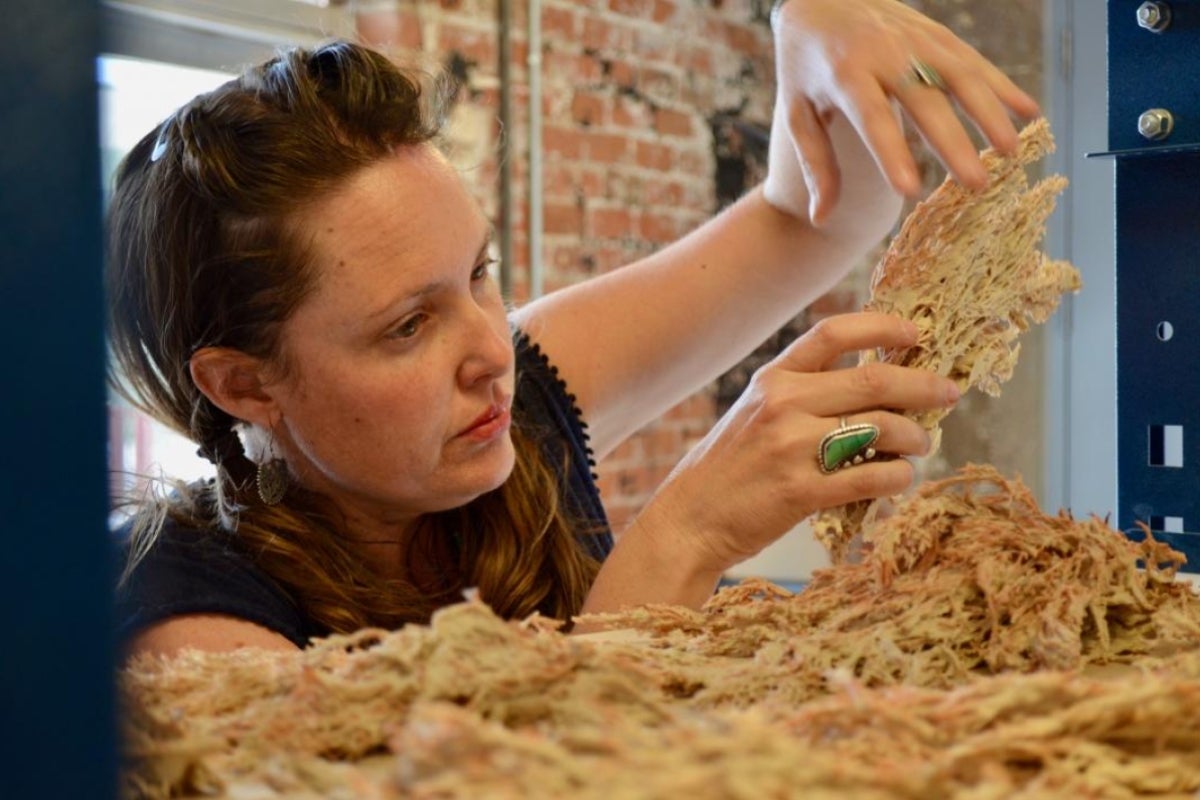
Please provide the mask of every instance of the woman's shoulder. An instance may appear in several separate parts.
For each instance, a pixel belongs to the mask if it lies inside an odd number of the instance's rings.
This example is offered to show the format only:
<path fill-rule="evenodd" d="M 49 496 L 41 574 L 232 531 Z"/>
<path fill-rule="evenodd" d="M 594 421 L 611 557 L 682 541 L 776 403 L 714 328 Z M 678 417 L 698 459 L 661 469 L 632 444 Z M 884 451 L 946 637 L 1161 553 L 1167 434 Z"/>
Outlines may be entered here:
<path fill-rule="evenodd" d="M 607 517 L 597 486 L 596 460 L 591 446 L 588 429 L 574 396 L 551 360 L 535 341 L 519 328 L 514 328 L 517 380 L 514 398 L 514 416 L 523 431 L 533 437 L 552 464 L 562 465 L 563 490 L 568 509 L 581 522 L 588 533 L 581 536 L 581 542 L 596 559 L 603 560 L 612 549 L 612 538 Z"/>
<path fill-rule="evenodd" d="M 514 401 L 514 411 L 526 431 L 542 438 L 545 447 L 547 437 L 563 439 L 574 456 L 590 467 L 594 466 L 594 458 L 590 444 L 588 427 L 576 402 L 576 397 L 571 391 L 548 356 L 526 332 L 515 328 L 513 336 L 516 359 L 516 383 Z"/>
<path fill-rule="evenodd" d="M 133 556 L 133 564 L 118 586 L 116 594 L 117 631 L 122 638 L 132 637 L 148 626 L 185 615 L 198 614 L 226 615 L 252 622 L 278 632 L 301 647 L 315 633 L 295 602 L 239 547 L 235 534 L 216 528 L 188 524 L 168 516 L 143 552 L 131 553 L 130 522 L 117 532 L 126 560 Z"/>

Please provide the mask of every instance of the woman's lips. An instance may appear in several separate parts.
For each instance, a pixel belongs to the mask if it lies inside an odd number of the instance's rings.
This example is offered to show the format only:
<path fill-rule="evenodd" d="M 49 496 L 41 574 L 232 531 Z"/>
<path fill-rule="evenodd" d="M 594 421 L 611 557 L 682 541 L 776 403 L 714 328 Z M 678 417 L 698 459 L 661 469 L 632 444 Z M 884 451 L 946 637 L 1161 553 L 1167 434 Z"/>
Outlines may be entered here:
<path fill-rule="evenodd" d="M 507 430 L 511 423 L 511 415 L 507 404 L 494 404 L 482 414 L 467 428 L 458 435 L 477 441 L 486 441 Z"/>

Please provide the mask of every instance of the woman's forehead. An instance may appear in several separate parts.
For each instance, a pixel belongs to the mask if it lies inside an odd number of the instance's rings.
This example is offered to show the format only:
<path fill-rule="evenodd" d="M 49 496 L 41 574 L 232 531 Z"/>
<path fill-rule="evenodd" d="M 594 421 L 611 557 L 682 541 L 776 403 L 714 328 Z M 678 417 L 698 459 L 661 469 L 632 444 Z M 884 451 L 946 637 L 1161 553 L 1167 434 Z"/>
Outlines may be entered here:
<path fill-rule="evenodd" d="M 470 268 L 491 233 L 489 223 L 455 171 L 433 148 L 410 148 L 362 170 L 337 191 L 309 208 L 298 221 L 302 236 L 308 239 L 317 272 L 317 296 L 311 299 L 331 312 L 344 305 L 360 311 L 366 305 L 374 306 L 434 284 L 454 281 Z"/>
<path fill-rule="evenodd" d="M 360 171 L 348 183 L 304 214 L 301 222 L 311 237 L 319 258 L 328 267 L 350 260 L 405 262 L 413 266 L 456 258 L 463 250 L 476 251 L 488 228 L 488 222 L 454 169 L 432 147 L 410 148 Z"/>

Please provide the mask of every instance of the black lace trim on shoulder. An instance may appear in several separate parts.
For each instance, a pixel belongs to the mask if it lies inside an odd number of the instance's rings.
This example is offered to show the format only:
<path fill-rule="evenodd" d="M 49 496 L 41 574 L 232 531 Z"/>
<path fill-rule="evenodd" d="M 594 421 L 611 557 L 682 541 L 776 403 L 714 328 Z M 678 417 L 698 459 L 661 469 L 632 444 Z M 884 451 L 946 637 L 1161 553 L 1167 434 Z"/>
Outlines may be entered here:
<path fill-rule="evenodd" d="M 550 362 L 549 358 L 542 350 L 539 344 L 533 341 L 526 332 L 519 329 L 514 329 L 514 342 L 517 349 L 525 348 L 538 360 L 551 377 L 564 398 L 568 401 L 569 407 L 580 432 L 592 480 L 598 481 L 599 477 L 595 470 L 597 465 L 594 452 L 591 445 L 587 422 L 583 418 L 581 410 L 577 404 L 577 396 L 569 390 L 566 383 L 559 375 L 558 368 Z"/>

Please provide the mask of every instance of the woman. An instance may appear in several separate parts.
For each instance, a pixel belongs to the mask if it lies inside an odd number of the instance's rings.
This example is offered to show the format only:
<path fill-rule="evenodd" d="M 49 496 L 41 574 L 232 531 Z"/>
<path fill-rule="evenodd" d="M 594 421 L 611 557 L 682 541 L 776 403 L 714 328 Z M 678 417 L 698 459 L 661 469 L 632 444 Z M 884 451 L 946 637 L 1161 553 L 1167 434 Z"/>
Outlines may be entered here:
<path fill-rule="evenodd" d="M 755 553 L 818 508 L 901 492 L 913 477 L 903 457 L 926 453 L 929 441 L 919 426 L 893 411 L 947 406 L 958 399 L 954 384 L 933 375 L 892 367 L 830 369 L 847 352 L 913 343 L 916 329 L 904 321 L 868 313 L 834 318 L 815 327 L 757 374 L 745 394 L 673 473 L 614 546 L 588 466 L 640 427 L 724 371 L 836 281 L 893 226 L 903 193 L 917 192 L 916 171 L 891 104 L 901 105 L 960 182 L 979 187 L 987 178 L 949 103 L 952 96 L 997 147 L 1012 148 L 1017 135 L 1007 113 L 1035 114 L 1035 103 L 948 31 L 892 0 L 790 0 L 774 15 L 779 85 L 767 180 L 734 206 L 675 244 L 635 264 L 507 312 L 488 274 L 490 226 L 436 146 L 437 100 L 379 54 L 345 43 L 288 52 L 182 108 L 137 145 L 120 168 L 110 215 L 110 333 L 127 390 L 149 413 L 193 438 L 218 469 L 217 478 L 144 503 L 129 530 L 129 561 L 119 594 L 119 620 L 133 652 L 303 646 L 311 635 L 419 621 L 471 588 L 505 617 L 541 612 L 561 619 L 645 601 L 699 605 L 727 568 Z M 842 458 L 826 451 L 830 432 L 850 449 Z"/>

